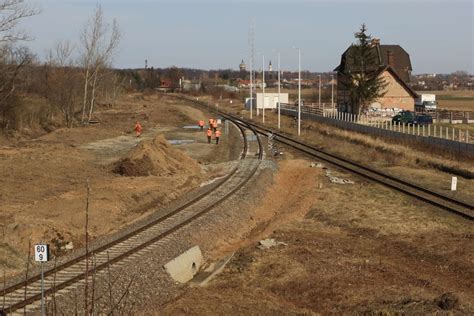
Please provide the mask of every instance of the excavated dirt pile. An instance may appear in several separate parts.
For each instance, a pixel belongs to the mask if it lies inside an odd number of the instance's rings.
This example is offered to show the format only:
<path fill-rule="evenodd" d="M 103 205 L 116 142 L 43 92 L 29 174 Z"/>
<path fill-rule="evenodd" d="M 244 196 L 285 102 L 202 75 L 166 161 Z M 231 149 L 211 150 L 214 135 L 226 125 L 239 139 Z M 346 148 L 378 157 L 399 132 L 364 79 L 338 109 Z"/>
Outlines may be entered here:
<path fill-rule="evenodd" d="M 200 172 L 200 167 L 197 162 L 179 150 L 172 147 L 162 135 L 158 135 L 152 140 L 143 141 L 133 148 L 129 152 L 126 156 L 114 164 L 113 168 L 113 172 L 126 176 L 147 176 L 151 175 L 158 176 L 166 176 L 178 174 L 184 174 L 188 173 L 195 174 Z"/>

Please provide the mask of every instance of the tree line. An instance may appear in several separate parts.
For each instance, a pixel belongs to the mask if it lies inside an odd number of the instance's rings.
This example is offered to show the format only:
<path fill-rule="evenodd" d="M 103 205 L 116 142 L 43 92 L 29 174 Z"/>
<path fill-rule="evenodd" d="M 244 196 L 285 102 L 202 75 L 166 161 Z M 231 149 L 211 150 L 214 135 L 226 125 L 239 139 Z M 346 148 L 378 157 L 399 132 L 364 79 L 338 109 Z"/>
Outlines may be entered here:
<path fill-rule="evenodd" d="M 45 61 L 41 62 L 24 44 L 26 40 L 32 40 L 26 33 L 17 31 L 19 25 L 25 18 L 40 14 L 40 10 L 27 4 L 22 0 L 0 0 L 0 126 L 3 131 L 19 129 L 33 124 L 46 125 L 55 122 L 59 125 L 71 127 L 87 123 L 92 119 L 98 98 L 111 102 L 115 100 L 123 85 L 123 74 L 112 70 L 113 57 L 120 41 L 120 32 L 116 21 L 107 22 L 101 6 L 97 5 L 92 15 L 85 23 L 77 42 L 61 41 L 47 52 Z M 39 106 L 31 99 L 41 100 Z"/>

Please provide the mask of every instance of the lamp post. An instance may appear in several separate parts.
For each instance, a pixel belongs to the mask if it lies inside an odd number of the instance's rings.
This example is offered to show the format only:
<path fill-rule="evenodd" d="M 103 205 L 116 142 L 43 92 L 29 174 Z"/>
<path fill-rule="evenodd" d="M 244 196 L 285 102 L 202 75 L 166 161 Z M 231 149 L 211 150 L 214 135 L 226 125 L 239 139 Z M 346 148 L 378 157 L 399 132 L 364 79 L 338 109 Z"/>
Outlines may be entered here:
<path fill-rule="evenodd" d="M 278 101 L 277 105 L 278 117 L 278 129 L 282 128 L 281 127 L 280 111 L 281 89 L 281 76 L 280 57 L 280 51 L 276 49 L 275 49 L 272 51 L 277 53 L 278 69 L 278 73 L 277 77 L 278 81 Z"/>
<path fill-rule="evenodd" d="M 262 105 L 262 123 L 265 123 L 265 61 L 264 54 L 262 54 L 262 96 L 263 100 Z"/>
<path fill-rule="evenodd" d="M 321 75 L 318 75 L 319 79 L 319 90 L 318 97 L 319 101 L 318 103 L 320 108 L 321 106 Z"/>
<path fill-rule="evenodd" d="M 301 49 L 296 47 L 293 47 L 293 48 L 298 50 L 298 125 L 298 136 L 300 136 L 301 132 Z"/>
<path fill-rule="evenodd" d="M 250 118 L 252 121 L 253 113 L 253 66 L 253 54 L 250 58 L 250 70 L 249 68 L 250 76 Z"/>
<path fill-rule="evenodd" d="M 278 112 L 278 129 L 282 128 L 281 127 L 280 110 L 280 109 L 281 95 L 280 97 L 281 91 L 281 83 L 280 79 L 281 74 L 280 61 L 280 51 L 277 51 L 278 73 Z"/>
<path fill-rule="evenodd" d="M 331 109 L 335 108 L 334 107 L 334 76 L 335 75 L 331 74 Z"/>

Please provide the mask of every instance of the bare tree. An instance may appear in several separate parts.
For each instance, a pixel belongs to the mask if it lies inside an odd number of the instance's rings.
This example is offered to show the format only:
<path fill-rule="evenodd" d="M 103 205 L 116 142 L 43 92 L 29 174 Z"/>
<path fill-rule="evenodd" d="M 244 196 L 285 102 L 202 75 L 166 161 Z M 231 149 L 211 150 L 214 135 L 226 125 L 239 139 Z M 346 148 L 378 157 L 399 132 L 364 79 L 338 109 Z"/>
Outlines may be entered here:
<path fill-rule="evenodd" d="M 31 53 L 28 49 L 23 47 L 19 48 L 14 48 L 9 45 L 0 46 L 0 110 L 2 117 L 1 124 L 2 128 L 8 128 L 8 114 L 19 102 L 16 92 L 18 78 L 21 71 L 26 65 L 30 63 L 33 57 Z"/>
<path fill-rule="evenodd" d="M 83 50 L 81 57 L 81 63 L 84 70 L 84 90 L 82 116 L 82 122 L 84 122 L 86 115 L 86 111 L 88 111 L 88 118 L 91 119 L 94 108 L 97 85 L 101 78 L 102 72 L 105 69 L 111 64 L 114 53 L 120 41 L 120 34 L 117 23 L 114 19 L 112 25 L 105 24 L 102 8 L 98 4 L 93 16 L 87 23 L 81 35 L 81 43 Z"/>
<path fill-rule="evenodd" d="M 49 52 L 45 79 L 47 87 L 46 90 L 46 97 L 53 106 L 61 111 L 67 127 L 72 127 L 73 125 L 75 109 L 80 97 L 80 89 L 77 83 L 79 81 L 78 72 L 74 67 L 73 61 L 71 56 L 73 51 L 73 47 L 69 42 L 65 41 L 66 42 L 59 42 L 53 52 L 53 50 Z"/>
<path fill-rule="evenodd" d="M 0 0 L 0 43 L 10 42 L 15 41 L 22 40 L 26 40 L 30 39 L 26 33 L 22 31 L 14 31 L 20 21 L 24 18 L 29 17 L 36 15 L 40 12 L 37 8 L 32 7 L 25 4 L 24 0 Z"/>
<path fill-rule="evenodd" d="M 22 19 L 28 17 L 38 14 L 40 11 L 25 4 L 23 0 L 0 0 L 0 109 L 2 116 L 2 128 L 8 127 L 7 117 L 7 113 L 18 104 L 18 98 L 16 93 L 16 85 L 19 74 L 26 64 L 31 61 L 32 55 L 27 48 L 17 48 L 12 46 L 13 42 L 21 40 L 25 40 L 29 39 L 25 32 L 16 30 L 17 26 Z"/>

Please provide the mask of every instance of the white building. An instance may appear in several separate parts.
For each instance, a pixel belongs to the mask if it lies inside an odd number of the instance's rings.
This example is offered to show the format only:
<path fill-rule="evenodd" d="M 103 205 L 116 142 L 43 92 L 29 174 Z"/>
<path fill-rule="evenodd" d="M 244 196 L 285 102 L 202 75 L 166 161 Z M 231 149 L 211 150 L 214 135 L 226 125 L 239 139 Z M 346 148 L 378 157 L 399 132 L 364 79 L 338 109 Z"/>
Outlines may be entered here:
<path fill-rule="evenodd" d="M 275 109 L 277 108 L 278 98 L 278 93 L 274 93 L 273 92 L 269 93 L 265 93 L 265 109 Z M 263 93 L 257 93 L 256 96 L 256 105 L 255 102 L 255 97 L 253 101 L 254 102 L 253 107 L 254 109 L 258 108 L 259 109 L 263 109 Z M 280 93 L 280 103 L 288 103 L 288 93 Z M 248 98 L 246 99 L 246 103 L 245 105 L 246 109 L 250 109 L 250 99 Z"/>

